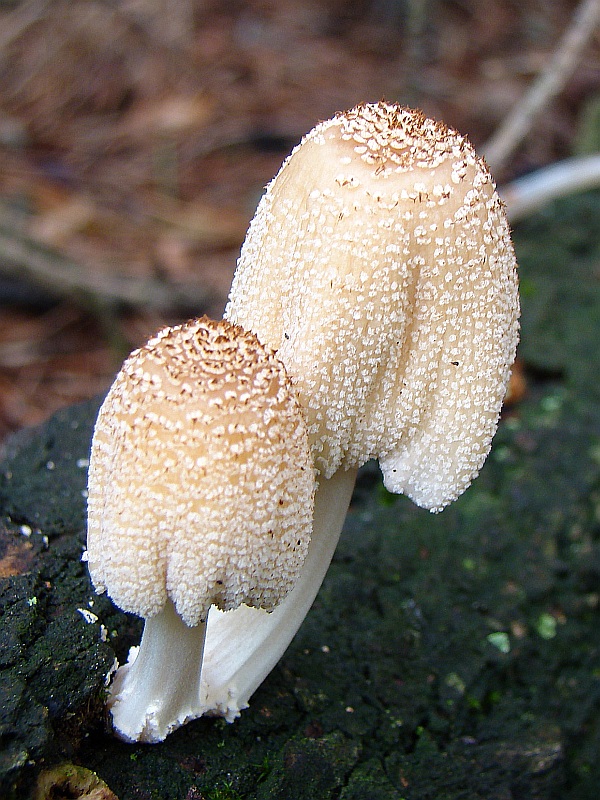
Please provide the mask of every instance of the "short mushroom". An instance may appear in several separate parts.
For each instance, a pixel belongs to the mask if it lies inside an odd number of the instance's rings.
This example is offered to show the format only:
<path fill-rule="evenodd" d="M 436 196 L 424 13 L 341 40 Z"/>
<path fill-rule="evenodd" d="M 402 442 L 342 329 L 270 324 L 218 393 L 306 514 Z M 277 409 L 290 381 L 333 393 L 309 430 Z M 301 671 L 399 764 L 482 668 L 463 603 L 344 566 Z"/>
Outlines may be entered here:
<path fill-rule="evenodd" d="M 229 615 L 212 614 L 208 622 L 205 678 L 215 698 L 222 698 L 246 668 L 228 643 L 251 629 L 255 642 L 272 641 L 276 624 L 279 652 L 284 651 L 317 592 L 341 530 L 357 468 L 370 458 L 378 458 L 388 490 L 402 493 L 436 513 L 460 495 L 477 475 L 490 449 L 514 358 L 518 337 L 519 300 L 515 256 L 504 211 L 488 169 L 463 136 L 416 111 L 381 103 L 360 106 L 316 126 L 289 156 L 261 200 L 242 249 L 225 316 L 252 331 L 277 351 L 295 386 L 308 421 L 309 435 L 318 475 L 311 551 L 323 557 L 308 557 L 296 586 L 270 618 L 243 607 Z M 260 674 L 261 643 L 253 656 L 253 678 Z M 240 708 L 248 698 L 248 682 L 238 698 Z"/>
<path fill-rule="evenodd" d="M 304 419 L 282 363 L 250 333 L 226 321 L 216 322 L 204 318 L 163 330 L 126 360 L 100 411 L 93 438 L 88 485 L 88 568 L 97 591 L 107 591 L 118 607 L 146 618 L 140 649 L 118 672 L 109 693 L 115 731 L 126 740 L 160 741 L 174 728 L 208 710 L 201 672 L 207 613 L 212 604 L 225 611 L 244 605 L 261 609 L 267 617 L 293 587 L 307 553 L 313 516 L 314 474 Z M 245 649 L 242 635 L 235 647 Z"/>

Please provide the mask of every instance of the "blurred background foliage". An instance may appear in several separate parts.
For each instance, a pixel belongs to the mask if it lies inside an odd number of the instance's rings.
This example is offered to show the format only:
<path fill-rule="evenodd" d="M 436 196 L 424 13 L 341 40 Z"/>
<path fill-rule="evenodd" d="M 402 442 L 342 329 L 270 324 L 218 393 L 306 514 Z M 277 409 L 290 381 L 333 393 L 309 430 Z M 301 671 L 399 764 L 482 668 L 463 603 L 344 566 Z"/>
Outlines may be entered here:
<path fill-rule="evenodd" d="M 358 102 L 384 99 L 418 107 L 462 131 L 481 149 L 549 63 L 578 6 L 571 0 L 232 0 L 53 0 L 3 0 L 0 4 L 0 435 L 43 419 L 54 409 L 105 390 L 124 355 L 162 325 L 202 313 L 221 316 L 240 245 L 260 194 L 292 146 L 318 121 Z M 575 153 L 596 151 L 600 140 L 600 41 L 593 33 L 559 94 L 540 111 L 523 142 L 494 172 L 500 183 Z"/>

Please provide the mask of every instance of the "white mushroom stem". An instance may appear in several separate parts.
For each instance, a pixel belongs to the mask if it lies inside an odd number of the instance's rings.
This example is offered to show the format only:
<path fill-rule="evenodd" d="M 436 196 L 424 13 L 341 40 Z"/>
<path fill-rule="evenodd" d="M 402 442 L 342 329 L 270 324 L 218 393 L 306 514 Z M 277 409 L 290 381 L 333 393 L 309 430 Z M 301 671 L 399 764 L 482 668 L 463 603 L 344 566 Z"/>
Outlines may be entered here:
<path fill-rule="evenodd" d="M 356 479 L 356 470 L 341 469 L 330 479 L 322 479 L 316 494 L 313 533 L 305 563 L 295 587 L 272 613 L 245 605 L 225 613 L 212 606 L 206 625 L 188 627 L 176 613 L 170 600 L 159 614 L 147 619 L 139 650 L 134 648 L 129 662 L 118 670 L 110 691 L 109 705 L 116 733 L 127 741 L 161 742 L 171 731 L 188 721 L 206 714 L 222 716 L 231 723 L 248 704 L 249 699 L 283 655 L 308 612 L 320 587 L 338 542 Z"/>
<path fill-rule="evenodd" d="M 249 699 L 277 663 L 289 645 L 310 609 L 322 583 L 337 545 L 351 498 L 357 473 L 356 469 L 341 469 L 329 479 L 322 479 L 316 492 L 313 532 L 307 557 L 295 587 L 271 614 L 259 609 L 242 606 L 230 612 L 221 612 L 212 606 L 208 619 L 201 687 L 207 696 L 207 707 L 204 713 L 224 716 L 227 721 L 233 721 L 248 704 Z"/>
<path fill-rule="evenodd" d="M 188 626 L 177 613 L 170 599 L 158 614 L 146 620 L 140 646 L 131 649 L 128 662 L 118 669 L 110 689 L 108 706 L 111 711 L 114 729 L 121 739 L 131 742 L 137 741 L 160 742 L 174 729 L 203 713 L 205 705 L 199 691 L 206 626 L 204 622 L 192 627 Z"/>

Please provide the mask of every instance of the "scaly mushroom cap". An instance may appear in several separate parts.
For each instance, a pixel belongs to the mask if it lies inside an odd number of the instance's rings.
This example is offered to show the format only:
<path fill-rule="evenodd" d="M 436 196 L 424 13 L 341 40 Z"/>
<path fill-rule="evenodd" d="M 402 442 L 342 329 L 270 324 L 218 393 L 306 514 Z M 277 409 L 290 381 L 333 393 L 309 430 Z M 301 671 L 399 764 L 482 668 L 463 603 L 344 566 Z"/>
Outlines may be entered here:
<path fill-rule="evenodd" d="M 314 474 L 305 424 L 282 363 L 253 336 L 231 323 L 202 319 L 164 330 L 128 358 L 101 408 L 93 438 L 88 491 L 88 565 L 93 582 L 99 592 L 105 589 L 119 607 L 145 617 L 155 615 L 170 597 L 186 624 L 195 625 L 205 618 L 211 603 L 226 611 L 243 603 L 271 610 L 293 586 L 305 557 L 312 525 Z"/>
<path fill-rule="evenodd" d="M 515 258 L 503 209 L 486 166 L 462 136 L 414 111 L 383 103 L 360 106 L 317 126 L 291 154 L 262 198 L 241 253 L 225 316 L 252 331 L 277 351 L 294 382 L 307 417 L 316 466 L 327 478 L 341 467 L 357 466 L 378 456 L 388 490 L 407 493 L 417 504 L 438 511 L 459 495 L 477 474 L 491 446 L 517 345 L 519 309 Z"/>

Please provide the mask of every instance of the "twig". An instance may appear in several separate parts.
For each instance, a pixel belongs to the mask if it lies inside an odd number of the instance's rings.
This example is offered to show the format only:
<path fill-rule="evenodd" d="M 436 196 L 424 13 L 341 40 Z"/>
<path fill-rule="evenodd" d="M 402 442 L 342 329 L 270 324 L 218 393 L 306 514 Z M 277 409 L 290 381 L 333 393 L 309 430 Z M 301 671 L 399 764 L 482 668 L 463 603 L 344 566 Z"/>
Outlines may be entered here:
<path fill-rule="evenodd" d="M 508 218 L 512 224 L 531 214 L 550 201 L 568 194 L 600 186 L 600 154 L 576 157 L 544 167 L 530 174 L 520 178 L 500 188 L 499 192 L 506 205 Z"/>
<path fill-rule="evenodd" d="M 69 259 L 58 252 L 39 244 L 10 221 L 11 213 L 0 206 L 0 273 L 14 278 L 27 280 L 56 296 L 81 295 L 97 302 L 115 305 L 124 305 L 158 311 L 193 310 L 198 313 L 215 299 L 214 294 L 196 285 L 185 284 L 174 285 L 155 278 L 129 277 L 96 267 L 89 267 Z"/>
<path fill-rule="evenodd" d="M 497 172 L 504 167 L 508 159 L 526 136 L 540 111 L 560 92 L 574 69 L 586 45 L 593 35 L 600 18 L 600 0 L 582 0 L 575 12 L 570 25 L 560 41 L 556 50 L 545 70 L 539 75 L 522 98 L 504 120 L 483 149 L 487 161 L 493 171 Z"/>

